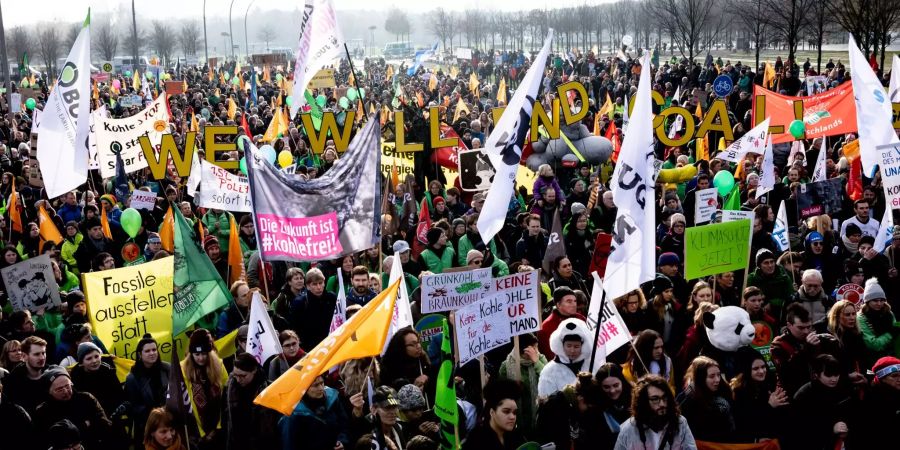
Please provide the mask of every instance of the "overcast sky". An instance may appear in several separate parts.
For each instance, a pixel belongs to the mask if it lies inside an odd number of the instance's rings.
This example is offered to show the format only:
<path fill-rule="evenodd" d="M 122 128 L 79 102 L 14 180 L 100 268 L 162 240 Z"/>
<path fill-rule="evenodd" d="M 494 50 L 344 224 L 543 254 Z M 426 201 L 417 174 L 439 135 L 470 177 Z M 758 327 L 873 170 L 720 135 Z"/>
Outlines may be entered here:
<path fill-rule="evenodd" d="M 43 0 L 38 8 L 34 2 L 24 1 L 3 2 L 2 9 L 4 26 L 8 29 L 14 26 L 31 24 L 44 21 L 54 21 L 73 22 L 82 20 L 89 6 L 98 13 L 122 7 L 130 8 L 131 0 Z M 607 2 L 603 0 L 520 0 L 504 2 L 489 0 L 459 0 L 449 2 L 434 0 L 333 0 L 338 11 L 350 9 L 387 9 L 394 5 L 407 11 L 421 12 L 431 10 L 439 6 L 454 10 L 462 10 L 468 8 L 491 8 L 505 10 L 571 6 L 586 3 L 594 4 Z M 171 18 L 202 17 L 203 0 L 135 0 L 137 14 L 145 18 Z M 302 5 L 304 0 L 254 0 L 250 13 L 257 9 L 282 9 L 292 10 Z M 208 16 L 227 16 L 230 0 L 206 0 Z M 233 17 L 242 17 L 252 0 L 234 0 Z"/>

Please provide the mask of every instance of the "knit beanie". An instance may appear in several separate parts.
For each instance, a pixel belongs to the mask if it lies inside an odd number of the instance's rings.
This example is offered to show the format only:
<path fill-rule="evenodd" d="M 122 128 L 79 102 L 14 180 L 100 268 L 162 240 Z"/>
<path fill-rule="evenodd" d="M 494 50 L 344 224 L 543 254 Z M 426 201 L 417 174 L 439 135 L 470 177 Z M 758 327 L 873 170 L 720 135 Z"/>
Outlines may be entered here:
<path fill-rule="evenodd" d="M 676 253 L 670 252 L 666 252 L 661 254 L 658 259 L 657 266 L 680 265 L 680 259 Z"/>
<path fill-rule="evenodd" d="M 100 197 L 101 201 L 105 200 L 109 202 L 111 206 L 116 206 L 117 204 L 117 200 L 115 196 L 111 194 L 105 194 Z"/>
<path fill-rule="evenodd" d="M 879 284 L 877 278 L 869 278 L 865 283 L 863 298 L 864 303 L 877 299 L 886 299 L 886 295 L 885 292 Z"/>
<path fill-rule="evenodd" d="M 75 447 L 81 443 L 81 438 L 79 429 L 68 419 L 64 419 L 53 424 L 47 431 L 47 438 L 50 444 L 50 448 L 54 450 Z"/>
<path fill-rule="evenodd" d="M 872 369 L 875 375 L 874 383 L 879 383 L 884 378 L 891 374 L 900 372 L 900 359 L 892 356 L 885 356 L 876 361 Z"/>
<path fill-rule="evenodd" d="M 400 411 L 410 411 L 423 410 L 427 409 L 425 399 L 420 389 L 412 384 L 408 384 L 401 387 L 397 394 L 397 399 L 400 405 Z"/>
<path fill-rule="evenodd" d="M 189 341 L 189 353 L 208 353 L 213 349 L 212 342 L 212 338 L 210 334 L 207 330 L 201 328 L 194 331 L 191 335 Z"/>
<path fill-rule="evenodd" d="M 473 249 L 469 250 L 466 257 L 466 261 L 467 265 L 470 264 L 474 260 L 479 258 L 483 259 L 483 253 L 477 250 Z"/>
<path fill-rule="evenodd" d="M 95 351 L 102 354 L 101 349 L 91 341 L 80 343 L 77 349 L 77 359 L 80 364 L 86 356 L 90 353 Z"/>
<path fill-rule="evenodd" d="M 426 238 L 428 246 L 433 246 L 438 242 L 443 231 L 442 229 L 437 227 L 433 227 L 427 231 Z"/>
<path fill-rule="evenodd" d="M 211 235 L 207 235 L 203 241 L 203 245 L 204 251 L 208 251 L 209 247 L 213 245 L 219 245 L 219 241 L 216 237 Z"/>
<path fill-rule="evenodd" d="M 63 376 L 67 377 L 71 379 L 69 372 L 64 368 L 60 366 L 56 365 L 49 365 L 39 379 L 43 382 L 45 387 L 48 389 L 55 380 Z"/>
<path fill-rule="evenodd" d="M 666 290 L 675 288 L 672 282 L 669 277 L 658 273 L 656 277 L 653 281 L 652 296 L 662 294 Z"/>
<path fill-rule="evenodd" d="M 756 257 L 756 263 L 757 267 L 760 267 L 764 261 L 771 259 L 774 260 L 775 258 L 774 254 L 768 249 L 762 248 L 757 252 Z"/>

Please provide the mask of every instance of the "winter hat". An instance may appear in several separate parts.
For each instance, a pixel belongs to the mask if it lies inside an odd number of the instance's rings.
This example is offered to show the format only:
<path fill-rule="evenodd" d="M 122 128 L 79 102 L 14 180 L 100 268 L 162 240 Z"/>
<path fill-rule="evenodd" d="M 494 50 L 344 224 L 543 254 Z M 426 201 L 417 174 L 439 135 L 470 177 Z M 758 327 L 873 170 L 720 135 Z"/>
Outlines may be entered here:
<path fill-rule="evenodd" d="M 658 273 L 656 277 L 653 281 L 653 286 L 651 292 L 652 295 L 656 295 L 661 294 L 666 290 L 675 288 L 672 282 L 667 276 Z"/>
<path fill-rule="evenodd" d="M 586 206 L 581 203 L 577 202 L 574 202 L 571 206 L 571 213 L 576 216 L 582 214 L 586 210 Z"/>
<path fill-rule="evenodd" d="M 879 284 L 877 278 L 872 278 L 866 280 L 864 289 L 863 300 L 866 303 L 872 300 L 879 299 L 886 299 L 886 295 L 885 292 Z"/>
<path fill-rule="evenodd" d="M 208 251 L 209 247 L 213 245 L 219 246 L 219 242 L 217 238 L 215 236 L 211 235 L 207 235 L 203 241 L 203 245 L 204 251 Z"/>
<path fill-rule="evenodd" d="M 866 244 L 873 246 L 875 245 L 875 238 L 872 236 L 861 236 L 859 243 L 858 241 L 858 246 L 860 246 Z"/>
<path fill-rule="evenodd" d="M 151 233 L 148 233 L 147 243 L 161 243 L 161 239 L 158 233 L 154 232 L 149 232 Z"/>
<path fill-rule="evenodd" d="M 139 341 L 136 347 L 136 351 L 139 356 L 142 352 L 143 347 L 149 344 L 154 344 L 158 345 L 157 341 L 154 339 L 150 333 L 145 333 Z"/>
<path fill-rule="evenodd" d="M 41 376 L 40 380 L 41 380 L 48 389 L 57 378 L 64 376 L 71 379 L 70 375 L 66 369 L 60 366 L 56 365 L 50 365 Z"/>
<path fill-rule="evenodd" d="M 678 213 L 674 213 L 670 216 L 669 221 L 672 226 L 676 223 L 679 223 L 686 224 L 686 220 L 684 214 Z"/>
<path fill-rule="evenodd" d="M 872 368 L 872 370 L 875 374 L 875 383 L 877 383 L 884 378 L 894 373 L 900 372 L 900 359 L 892 356 L 886 356 L 879 359 Z"/>
<path fill-rule="evenodd" d="M 412 384 L 406 384 L 397 392 L 397 399 L 399 403 L 401 411 L 410 411 L 423 410 L 427 409 L 425 399 L 420 389 Z"/>
<path fill-rule="evenodd" d="M 53 424 L 48 431 L 48 438 L 51 449 L 61 449 L 75 447 L 81 443 L 81 438 L 79 430 L 69 419 L 64 419 Z"/>
<path fill-rule="evenodd" d="M 81 303 L 85 303 L 85 298 L 83 293 L 79 290 L 75 289 L 66 294 L 65 299 L 69 311 L 71 311 L 76 304 Z"/>
<path fill-rule="evenodd" d="M 445 201 L 443 197 L 441 196 L 435 196 L 432 201 L 432 202 L 435 206 L 439 203 L 443 204 Z"/>
<path fill-rule="evenodd" d="M 855 224 L 851 223 L 852 224 L 848 224 L 845 230 L 846 236 L 848 236 L 862 234 L 862 232 L 859 226 Z"/>
<path fill-rule="evenodd" d="M 77 359 L 80 364 L 86 356 L 90 353 L 94 351 L 102 354 L 101 349 L 97 345 L 92 342 L 84 342 L 78 345 L 77 352 Z"/>
<path fill-rule="evenodd" d="M 469 263 L 470 265 L 473 260 L 480 258 L 483 260 L 484 257 L 482 252 L 478 251 L 479 250 L 471 249 L 473 250 L 469 250 L 466 257 L 466 262 L 468 266 Z"/>
<path fill-rule="evenodd" d="M 85 219 L 84 223 L 86 228 L 84 229 L 89 230 L 95 227 L 102 227 L 101 222 L 98 217 L 94 217 L 86 219 Z"/>
<path fill-rule="evenodd" d="M 454 230 L 457 226 L 461 225 L 466 226 L 466 224 L 465 219 L 461 218 L 457 218 L 452 221 L 452 227 Z"/>
<path fill-rule="evenodd" d="M 428 246 L 433 246 L 438 242 L 443 231 L 441 228 L 433 227 L 427 231 L 426 238 Z"/>
<path fill-rule="evenodd" d="M 677 254 L 671 252 L 667 252 L 659 255 L 657 266 L 661 266 L 676 265 L 680 264 L 680 259 Z"/>
<path fill-rule="evenodd" d="M 821 242 L 823 241 L 823 237 L 819 232 L 813 231 L 807 235 L 806 240 L 807 244 L 810 244 L 814 242 Z"/>
<path fill-rule="evenodd" d="M 100 197 L 100 201 L 104 201 L 105 200 L 110 203 L 111 206 L 115 206 L 117 204 L 117 200 L 115 196 L 111 194 L 105 194 Z"/>
<path fill-rule="evenodd" d="M 771 259 L 774 260 L 775 258 L 774 254 L 769 249 L 762 248 L 757 252 L 756 257 L 756 263 L 757 267 L 760 267 L 764 261 Z"/>
<path fill-rule="evenodd" d="M 200 328 L 194 331 L 191 335 L 189 341 L 189 353 L 209 353 L 212 349 L 212 339 L 210 333 L 205 329 Z"/>
<path fill-rule="evenodd" d="M 399 240 L 393 243 L 393 251 L 396 256 L 402 253 L 406 252 L 410 250 L 409 243 L 404 240 Z"/>

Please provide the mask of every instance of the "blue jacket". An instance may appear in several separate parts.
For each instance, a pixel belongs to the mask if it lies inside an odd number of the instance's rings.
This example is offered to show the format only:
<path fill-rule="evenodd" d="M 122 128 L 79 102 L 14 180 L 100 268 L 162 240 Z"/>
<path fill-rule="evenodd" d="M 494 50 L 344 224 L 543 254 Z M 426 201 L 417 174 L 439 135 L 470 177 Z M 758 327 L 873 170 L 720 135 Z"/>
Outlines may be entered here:
<path fill-rule="evenodd" d="M 74 221 L 79 222 L 82 218 L 82 208 L 76 204 L 76 205 L 71 206 L 67 204 L 63 204 L 57 211 L 57 213 L 62 220 L 64 225 L 70 221 Z"/>
<path fill-rule="evenodd" d="M 282 437 L 282 449 L 332 450 L 339 440 L 345 448 L 349 448 L 348 423 L 346 414 L 338 398 L 338 391 L 326 386 L 324 395 L 325 404 L 324 408 L 317 408 L 314 412 L 308 405 L 306 396 L 298 403 L 291 415 L 281 419 L 278 424 Z"/>

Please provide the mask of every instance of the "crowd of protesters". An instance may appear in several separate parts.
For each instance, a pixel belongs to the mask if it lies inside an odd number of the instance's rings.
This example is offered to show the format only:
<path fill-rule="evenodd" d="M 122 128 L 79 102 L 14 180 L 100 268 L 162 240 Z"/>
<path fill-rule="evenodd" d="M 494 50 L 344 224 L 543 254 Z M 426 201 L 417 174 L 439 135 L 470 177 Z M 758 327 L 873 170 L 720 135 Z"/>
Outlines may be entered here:
<path fill-rule="evenodd" d="M 471 193 L 449 183 L 433 160 L 426 109 L 434 105 L 468 148 L 479 148 L 491 133 L 501 78 L 512 93 L 533 61 L 531 52 L 475 52 L 472 61 L 420 67 L 409 77 L 406 64 L 390 66 L 382 59 L 358 60 L 355 78 L 389 142 L 403 125 L 409 142 L 424 142 L 425 151 L 415 154 L 416 171 L 394 188 L 380 246 L 335 260 L 310 263 L 260 262 L 252 216 L 235 212 L 247 278 L 231 285 L 229 307 L 203 318 L 192 332 L 179 368 L 160 360 L 159 343 L 148 335 L 137 344 L 137 359 L 123 383 L 117 376 L 114 361 L 91 328 L 78 274 L 123 267 L 122 246 L 128 239 L 118 219 L 131 199 L 114 197 L 112 184 L 93 171 L 88 184 L 61 197 L 49 199 L 32 173 L 31 110 L 5 115 L 0 127 L 0 188 L 5 204 L 0 226 L 4 245 L 0 269 L 48 253 L 63 302 L 59 308 L 14 311 L 3 291 L 0 413 L 1 447 L 21 449 L 123 448 L 332 449 L 369 448 L 375 427 L 390 449 L 436 449 L 442 437 L 433 406 L 438 363 L 429 359 L 415 329 L 397 331 L 380 358 L 350 361 L 316 379 L 289 417 L 252 403 L 256 396 L 327 337 L 339 288 L 337 273 L 342 273 L 351 316 L 386 287 L 391 265 L 400 263 L 417 321 L 421 276 L 456 267 L 490 267 L 496 277 L 541 267 L 554 214 L 563 218 L 566 255 L 552 260 L 542 291 L 543 324 L 539 333 L 520 336 L 517 356 L 511 344 L 491 351 L 484 357 L 485 385 L 477 360 L 456 369 L 460 437 L 464 449 L 513 449 L 529 440 L 574 449 L 692 449 L 698 441 L 745 444 L 775 439 L 786 449 L 880 448 L 894 436 L 900 421 L 900 333 L 891 310 L 900 306 L 900 226 L 893 230 L 893 242 L 881 253 L 873 248 L 886 205 L 880 177 L 864 178 L 861 198 L 844 197 L 840 213 L 801 219 L 796 212 L 796 182 L 808 179 L 819 152 L 826 152 L 827 178 L 848 178 L 850 169 L 841 149 L 856 136 L 832 136 L 826 149 L 819 140 L 808 142 L 804 156 L 787 161 L 791 144 L 774 146 L 778 185 L 758 202 L 754 196 L 762 160 L 750 153 L 739 172 L 733 163 L 696 158 L 694 143 L 669 149 L 657 143 L 657 158 L 672 168 L 695 164 L 699 175 L 673 186 L 658 185 L 652 200 L 657 212 L 657 276 L 622 298 L 612 299 L 634 339 L 592 374 L 586 359 L 593 340 L 584 323 L 592 288 L 591 269 L 602 275 L 609 250 L 597 250 L 598 236 L 610 235 L 617 211 L 608 185 L 613 163 L 543 166 L 533 186 L 521 186 L 525 203 L 511 202 L 504 228 L 490 243 L 483 242 L 476 226 L 487 192 Z M 724 99 L 737 139 L 751 128 L 752 86 L 762 84 L 764 70 L 738 62 L 670 60 L 641 68 L 635 59 L 576 52 L 551 55 L 539 100 L 551 111 L 556 86 L 571 79 L 585 83 L 590 98 L 584 123 L 604 133 L 613 125 L 622 139 L 627 98 L 634 94 L 641 70 L 652 70 L 653 88 L 670 104 L 707 110 L 713 100 L 711 80 L 722 73 L 734 80 L 734 93 Z M 695 192 L 707 188 L 718 171 L 736 173 L 743 209 L 754 212 L 750 267 L 700 280 L 684 279 L 685 227 L 694 225 Z M 187 92 L 169 97 L 170 131 L 180 149 L 197 118 L 196 145 L 202 149 L 205 126 L 249 124 L 250 137 L 258 143 L 279 107 L 288 101 L 279 81 L 260 81 L 255 97 L 201 68 L 170 71 L 173 79 L 185 79 Z M 226 280 L 230 212 L 198 208 L 177 175 L 156 181 L 144 170 L 128 175 L 133 186 L 159 195 L 154 209 L 141 211 L 143 226 L 134 239 L 148 260 L 165 257 L 158 229 L 168 208 L 178 208 L 205 238 L 199 243 Z M 707 352 L 703 313 L 734 305 L 775 329 L 769 357 L 752 349 L 727 366 Z M 320 154 L 313 152 L 298 114 L 274 148 L 292 153 L 298 178 L 320 177 L 341 158 L 331 141 Z M 251 293 L 258 290 L 267 303 L 284 352 L 261 364 L 245 351 Z M 196 409 L 187 427 L 164 408 L 170 378 L 181 369 Z M 101 82 L 93 106 L 105 105 L 112 117 L 130 117 L 143 107 L 124 107 L 116 100 L 131 93 L 130 78 L 120 73 L 121 91 Z M 816 71 L 777 59 L 777 89 L 790 96 L 805 93 L 803 79 Z M 781 252 L 773 240 L 774 206 L 788 204 L 791 249 Z M 41 242 L 37 211 L 42 205 L 64 237 L 62 243 Z M 426 199 L 433 224 L 418 255 L 414 244 L 421 200 Z M 832 88 L 852 76 L 840 62 L 829 61 L 823 74 Z M 237 354 L 220 358 L 214 340 L 237 329 Z M 864 289 L 858 303 L 836 298 L 835 288 L 853 282 Z M 327 88 L 324 110 L 335 113 L 342 124 L 347 112 Z M 338 86 L 349 87 L 349 61 L 344 60 L 335 70 Z M 50 86 L 39 79 L 36 110 L 42 108 Z M 611 115 L 594 120 L 608 95 L 615 104 Z M 14 194 L 22 230 L 16 230 L 8 207 Z M 394 124 L 390 111 L 404 109 L 406 124 Z M 290 78 L 288 68 L 269 67 L 278 80 Z M 106 212 L 113 238 L 104 235 L 100 215 Z M 229 97 L 240 107 L 232 118 L 226 109 Z M 438 84 L 430 89 L 425 70 L 433 70 Z M 479 90 L 469 87 L 472 72 L 479 81 Z M 222 158 L 238 161 L 242 154 L 233 151 Z M 374 379 L 372 396 L 367 395 L 367 377 Z M 213 70 L 235 71 L 234 62 Z M 239 77 L 254 76 L 245 64 Z M 461 102 L 469 113 L 456 114 Z"/>

